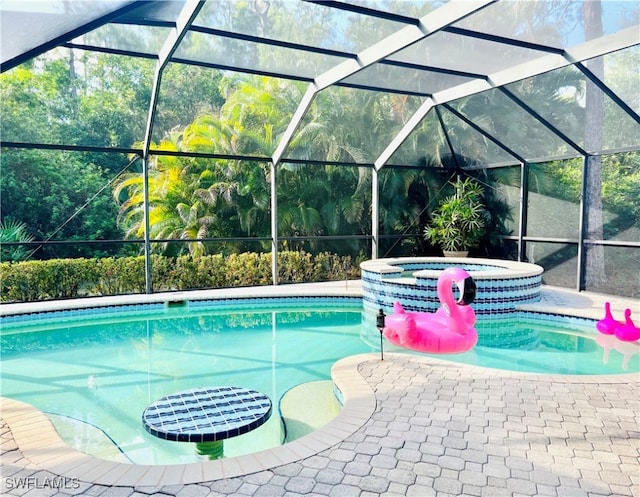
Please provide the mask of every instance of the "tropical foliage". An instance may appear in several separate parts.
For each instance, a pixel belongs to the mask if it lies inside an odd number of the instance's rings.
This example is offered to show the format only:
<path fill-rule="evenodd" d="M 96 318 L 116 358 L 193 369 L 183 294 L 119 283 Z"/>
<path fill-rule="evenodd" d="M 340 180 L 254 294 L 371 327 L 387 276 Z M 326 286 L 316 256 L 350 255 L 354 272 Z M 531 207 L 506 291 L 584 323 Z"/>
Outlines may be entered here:
<path fill-rule="evenodd" d="M 34 240 L 34 236 L 28 233 L 26 224 L 20 221 L 16 221 L 10 218 L 6 218 L 0 222 L 0 260 L 5 261 L 18 261 L 28 259 L 30 255 L 29 251 L 26 245 L 20 245 L 29 243 Z M 18 245 L 12 245 L 14 242 Z"/>
<path fill-rule="evenodd" d="M 143 135 L 149 104 L 153 65 L 143 60 L 106 54 L 76 57 L 72 50 L 57 50 L 0 75 L 0 130 L 3 141 L 103 147 L 131 147 L 134 141 Z M 59 242 L 78 240 L 120 240 L 123 232 L 117 225 L 117 206 L 113 200 L 111 183 L 124 171 L 135 166 L 125 154 L 104 153 L 89 151 L 36 150 L 7 148 L 2 150 L 2 191 L 0 197 L 0 213 L 2 221 L 8 217 L 24 223 L 26 232 L 36 240 L 58 242 L 36 247 L 33 258 L 96 256 L 129 251 L 120 244 L 111 243 L 86 245 Z M 171 92 L 164 96 L 159 113 L 157 130 L 162 136 L 175 126 L 187 125 L 201 110 L 217 108 L 222 100 L 218 90 L 219 78 L 195 68 L 185 68 L 181 72 L 171 68 L 165 75 L 164 81 Z M 203 102 L 201 94 L 192 92 L 193 84 L 210 92 Z"/>
<path fill-rule="evenodd" d="M 267 236 L 270 220 L 270 168 L 266 158 L 270 157 L 296 108 L 302 92 L 300 85 L 261 77 L 235 77 L 222 79 L 221 90 L 227 99 L 217 115 L 202 114 L 181 131 L 175 130 L 153 147 L 153 151 L 217 154 L 255 155 L 257 160 L 237 159 L 186 158 L 155 154 L 149 163 L 150 237 L 163 240 L 188 240 L 180 250 L 198 256 L 207 253 L 206 238 Z M 365 234 L 369 229 L 371 176 L 366 168 L 347 165 L 372 161 L 367 148 L 371 143 L 370 133 L 350 124 L 345 114 L 320 113 L 316 107 L 328 102 L 315 103 L 311 113 L 313 118 L 303 123 L 292 141 L 291 152 L 296 162 L 284 162 L 277 172 L 278 198 L 278 229 L 287 246 L 302 248 L 296 238 L 320 235 Z M 141 237 L 143 233 L 143 211 L 142 180 L 139 174 L 130 173 L 119 178 L 114 191 L 115 198 L 121 200 L 119 220 L 129 237 Z M 362 101 L 361 113 L 355 120 L 372 115 L 372 126 L 399 126 L 397 114 L 391 111 L 399 105 L 394 98 L 375 98 Z M 330 94 L 330 109 L 346 109 L 346 102 L 355 95 L 347 89 Z M 321 166 L 305 164 L 302 158 L 323 157 L 328 161 L 345 164 Z M 157 246 L 164 254 L 175 254 L 175 244 L 166 242 Z M 349 137 L 359 147 L 344 145 L 346 130 L 352 135 L 360 133 L 360 137 Z M 312 249 L 315 242 L 300 242 Z M 387 112 L 373 111 L 387 105 Z"/>
<path fill-rule="evenodd" d="M 467 251 L 476 247 L 485 235 L 489 217 L 483 199 L 483 190 L 480 184 L 469 178 L 458 177 L 455 182 L 449 183 L 453 188 L 453 193 L 445 198 L 432 214 L 429 224 L 424 229 L 424 237 L 446 251 Z"/>
<path fill-rule="evenodd" d="M 382 65 L 353 76 L 354 88 L 331 87 L 317 93 L 292 136 L 284 158 L 273 168 L 271 160 L 308 86 L 303 82 L 236 73 L 170 62 L 163 76 L 152 136 L 152 153 L 146 165 L 149 173 L 149 235 L 157 255 L 198 258 L 217 253 L 270 250 L 272 179 L 277 188 L 277 229 L 282 248 L 357 255 L 371 234 L 373 163 L 424 101 L 423 97 L 357 89 L 357 77 L 375 76 L 381 87 L 397 73 Z M 0 129 L 3 141 L 80 147 L 72 151 L 9 148 L 2 150 L 2 188 L 0 218 L 6 227 L 12 219 L 22 227 L 13 239 L 57 242 L 35 247 L 32 258 L 120 256 L 138 252 L 144 234 L 142 161 L 126 153 L 142 147 L 152 90 L 154 60 L 59 48 L 0 76 Z M 585 101 L 593 87 L 584 73 L 568 67 L 461 99 L 428 114 L 388 161 L 391 166 L 377 172 L 380 196 L 381 255 L 438 253 L 436 247 L 423 238 L 424 228 L 447 190 L 446 184 L 461 170 L 473 170 L 484 187 L 484 199 L 493 215 L 488 229 L 494 234 L 510 234 L 506 221 L 512 214 L 496 193 L 502 185 L 520 186 L 521 177 L 510 166 L 478 172 L 486 163 L 514 163 L 508 147 L 529 157 L 563 155 L 574 152 L 545 126 L 537 124 L 521 101 L 587 149 L 591 149 L 583 128 Z M 311 2 L 207 2 L 202 12 L 211 25 L 230 23 L 269 37 L 288 28 L 299 17 L 315 19 L 312 30 L 290 33 L 290 43 L 316 42 L 357 52 L 395 29 L 390 23 L 356 23 L 357 15 L 340 19 L 323 17 Z M 604 236 L 631 239 L 640 231 L 640 153 L 605 156 L 589 163 L 591 197 L 602 200 L 594 209 L 614 213 L 604 221 Z M 582 194 L 582 165 L 574 161 L 556 161 L 528 168 L 529 191 L 574 203 Z M 277 49 L 246 51 L 240 42 L 221 46 L 195 36 L 189 50 L 209 52 L 224 50 L 228 60 L 251 66 L 266 61 L 315 75 L 317 58 L 288 59 Z M 637 110 L 637 48 L 607 55 L 592 62 L 607 69 L 605 82 Z M 572 3 L 546 2 L 535 4 L 520 2 L 517 9 L 542 9 L 531 20 L 584 21 Z M 635 141 L 638 128 L 609 117 L 602 128 L 602 140 L 611 148 Z M 124 47 L 160 45 L 163 40 L 137 38 L 117 40 Z M 604 116 L 620 116 L 616 103 L 607 97 L 602 107 Z M 419 4 L 402 4 L 406 15 L 419 15 Z M 120 36 L 112 25 L 94 36 Z M 3 260 L 25 257 L 26 252 L 2 253 Z M 118 148 L 119 153 L 104 153 L 89 147 Z M 420 87 L 419 71 L 411 72 L 416 88 Z M 522 31 L 535 31 L 538 26 L 519 26 Z M 500 138 L 499 146 L 486 135 Z M 105 243 L 126 238 L 127 243 Z"/>

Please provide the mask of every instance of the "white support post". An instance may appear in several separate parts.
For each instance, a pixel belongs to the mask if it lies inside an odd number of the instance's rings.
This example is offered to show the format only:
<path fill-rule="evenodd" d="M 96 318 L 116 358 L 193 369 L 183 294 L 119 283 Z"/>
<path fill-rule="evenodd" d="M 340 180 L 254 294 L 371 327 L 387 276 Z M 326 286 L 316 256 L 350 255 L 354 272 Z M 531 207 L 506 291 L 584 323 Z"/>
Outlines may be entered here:
<path fill-rule="evenodd" d="M 270 166 L 271 180 L 271 230 L 272 252 L 272 279 L 273 285 L 278 285 L 279 280 L 278 251 L 278 230 L 277 187 L 276 174 L 277 168 L 276 163 L 272 161 Z"/>
<path fill-rule="evenodd" d="M 144 231 L 144 245 L 145 267 L 145 290 L 147 294 L 153 293 L 151 271 L 150 244 L 149 199 L 149 185 L 148 162 L 148 158 L 142 158 L 143 186 L 143 203 Z"/>
<path fill-rule="evenodd" d="M 377 259 L 379 255 L 379 196 L 379 174 L 377 169 L 373 167 L 372 172 L 372 248 L 371 259 Z"/>

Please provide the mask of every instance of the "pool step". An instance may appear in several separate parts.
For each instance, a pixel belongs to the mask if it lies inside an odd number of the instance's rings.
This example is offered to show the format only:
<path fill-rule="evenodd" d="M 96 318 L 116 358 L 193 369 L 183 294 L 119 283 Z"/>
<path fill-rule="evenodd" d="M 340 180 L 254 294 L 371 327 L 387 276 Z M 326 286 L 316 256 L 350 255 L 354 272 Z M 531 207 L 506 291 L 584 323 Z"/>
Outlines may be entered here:
<path fill-rule="evenodd" d="M 132 462 L 119 448 L 112 439 L 101 429 L 85 421 L 67 416 L 50 413 L 46 413 L 59 435 L 71 445 L 79 451 L 91 454 L 101 458 L 119 462 L 128 463 Z"/>
<path fill-rule="evenodd" d="M 279 407 L 281 417 L 285 427 L 286 435 L 284 441 L 289 442 L 308 434 L 323 426 L 334 418 L 340 412 L 341 406 L 336 398 L 331 380 L 319 380 L 301 384 L 290 389 L 281 397 Z"/>

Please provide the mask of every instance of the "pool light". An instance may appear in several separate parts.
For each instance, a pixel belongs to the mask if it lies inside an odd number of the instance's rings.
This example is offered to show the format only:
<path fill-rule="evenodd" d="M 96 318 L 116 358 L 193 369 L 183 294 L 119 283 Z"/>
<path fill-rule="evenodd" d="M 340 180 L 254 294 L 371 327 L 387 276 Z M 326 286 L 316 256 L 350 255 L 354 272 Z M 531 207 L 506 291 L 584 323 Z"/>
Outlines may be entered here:
<path fill-rule="evenodd" d="M 384 360 L 383 353 L 383 331 L 385 327 L 385 318 L 386 316 L 382 308 L 380 308 L 376 318 L 376 325 L 380 334 L 380 346 L 381 360 Z"/>

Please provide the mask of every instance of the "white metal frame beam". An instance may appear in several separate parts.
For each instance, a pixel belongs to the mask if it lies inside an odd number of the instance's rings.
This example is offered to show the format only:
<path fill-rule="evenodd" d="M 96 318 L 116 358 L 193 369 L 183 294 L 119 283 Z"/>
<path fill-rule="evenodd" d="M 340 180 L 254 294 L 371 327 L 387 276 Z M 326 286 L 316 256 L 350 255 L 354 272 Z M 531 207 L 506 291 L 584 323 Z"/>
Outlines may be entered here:
<path fill-rule="evenodd" d="M 144 223 L 145 285 L 147 294 L 153 293 L 152 285 L 150 249 L 149 197 L 149 154 L 156 111 L 163 71 L 182 40 L 186 34 L 193 21 L 197 16 L 204 4 L 204 0 L 188 0 L 184 5 L 176 21 L 176 27 L 172 29 L 159 52 L 159 56 L 154 75 L 153 86 L 148 115 L 142 154 L 143 193 L 144 203 L 143 211 Z"/>
<path fill-rule="evenodd" d="M 436 105 L 450 102 L 454 100 L 499 87 L 595 57 L 640 44 L 640 24 L 598 39 L 586 42 L 565 52 L 564 55 L 554 54 L 545 55 L 528 62 L 509 67 L 490 75 L 485 79 L 479 79 L 464 83 L 436 93 L 422 104 L 377 159 L 374 163 L 376 170 L 381 169 L 423 119 L 430 110 Z"/>
<path fill-rule="evenodd" d="M 277 166 L 294 136 L 295 132 L 318 92 L 376 63 L 487 6 L 498 0 L 454 0 L 421 18 L 416 26 L 407 26 L 359 53 L 355 59 L 345 61 L 316 77 L 309 86 L 272 156 L 272 176 L 275 177 Z M 374 171 L 372 182 L 372 257 L 377 259 L 379 248 L 379 188 L 377 171 Z M 275 228 L 277 224 L 277 202 L 272 197 L 272 255 L 273 259 L 272 270 L 275 285 L 277 283 L 277 233 Z M 272 191 L 272 196 L 277 193 Z"/>
<path fill-rule="evenodd" d="M 184 5 L 176 21 L 176 27 L 171 30 L 159 52 L 154 76 L 153 85 L 143 147 L 143 159 L 147 160 L 152 134 L 163 71 L 183 39 L 192 23 L 204 5 L 205 0 L 188 0 Z"/>
<path fill-rule="evenodd" d="M 304 97 L 300 103 L 273 155 L 272 160 L 275 165 L 279 163 L 295 132 L 316 94 L 320 91 L 362 70 L 427 37 L 493 3 L 498 0 L 453 0 L 419 19 L 418 24 L 414 26 L 407 26 L 360 52 L 355 59 L 345 61 L 317 76 L 310 85 Z"/>

